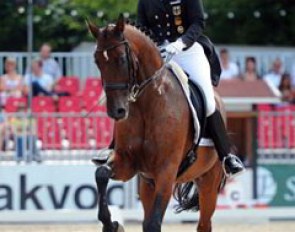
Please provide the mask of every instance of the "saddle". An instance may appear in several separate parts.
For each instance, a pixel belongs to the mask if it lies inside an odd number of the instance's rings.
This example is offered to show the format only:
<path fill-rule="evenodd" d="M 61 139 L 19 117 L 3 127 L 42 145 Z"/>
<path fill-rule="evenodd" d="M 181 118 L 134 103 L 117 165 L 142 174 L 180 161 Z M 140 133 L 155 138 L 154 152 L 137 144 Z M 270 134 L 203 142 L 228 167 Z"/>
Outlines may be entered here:
<path fill-rule="evenodd" d="M 171 72 L 179 82 L 183 89 L 188 87 L 189 91 L 190 102 L 192 105 L 189 104 L 191 109 L 193 107 L 196 113 L 197 119 L 195 118 L 192 120 L 198 120 L 199 128 L 198 126 L 199 132 L 197 140 L 195 136 L 194 144 L 186 156 L 186 157 L 182 162 L 179 168 L 177 176 L 181 176 L 195 161 L 197 159 L 196 150 L 202 138 L 205 134 L 206 130 L 206 102 L 204 93 L 200 86 L 189 79 L 187 74 L 174 62 L 170 62 L 167 66 Z M 184 78 L 187 86 L 184 86 Z M 189 97 L 186 95 L 187 99 Z M 195 128 L 196 131 L 196 125 Z"/>
<path fill-rule="evenodd" d="M 205 96 L 202 89 L 201 88 L 197 83 L 195 83 L 188 78 L 188 74 L 184 72 L 182 68 L 176 63 L 172 61 L 170 61 L 167 65 L 167 67 L 179 83 L 183 90 L 185 96 L 189 104 L 190 109 L 193 117 L 195 127 L 194 127 L 197 133 L 195 136 L 194 142 L 196 146 L 198 145 L 200 141 L 205 130 L 206 118 L 206 103 Z"/>
<path fill-rule="evenodd" d="M 191 101 L 197 113 L 198 120 L 200 124 L 200 134 L 198 143 L 194 145 L 198 146 L 200 141 L 203 136 L 205 132 L 206 122 L 206 105 L 205 96 L 202 89 L 200 87 L 197 83 L 195 83 L 189 79 L 188 82 L 190 91 L 190 95 Z"/>

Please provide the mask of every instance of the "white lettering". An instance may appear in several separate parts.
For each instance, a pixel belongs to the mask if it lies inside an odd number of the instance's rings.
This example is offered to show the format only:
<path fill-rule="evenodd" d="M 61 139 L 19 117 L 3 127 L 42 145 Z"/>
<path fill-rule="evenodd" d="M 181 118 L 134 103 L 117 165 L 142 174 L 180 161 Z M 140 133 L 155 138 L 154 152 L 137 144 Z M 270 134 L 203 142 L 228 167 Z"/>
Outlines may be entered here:
<path fill-rule="evenodd" d="M 295 176 L 291 176 L 293 177 L 288 178 L 286 182 L 286 186 L 289 191 L 289 193 L 284 194 L 284 197 L 286 201 L 295 201 Z"/>

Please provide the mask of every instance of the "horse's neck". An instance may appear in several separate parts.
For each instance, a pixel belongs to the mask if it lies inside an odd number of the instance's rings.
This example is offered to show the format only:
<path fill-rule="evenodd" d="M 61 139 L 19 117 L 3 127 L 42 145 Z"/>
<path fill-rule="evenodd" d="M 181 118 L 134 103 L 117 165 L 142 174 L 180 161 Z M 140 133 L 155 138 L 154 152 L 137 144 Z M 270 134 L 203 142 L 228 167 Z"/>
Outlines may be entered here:
<path fill-rule="evenodd" d="M 163 63 L 160 57 L 159 56 L 157 49 L 156 51 L 153 45 L 149 45 L 143 49 L 141 54 L 139 54 L 139 64 L 141 71 L 141 79 L 145 80 L 146 79 L 151 77 L 152 76 L 162 67 Z"/>
<path fill-rule="evenodd" d="M 129 28 L 127 35 L 132 42 L 133 47 L 133 51 L 138 59 L 140 72 L 139 73 L 139 77 L 140 81 L 142 81 L 150 77 L 156 73 L 156 71 L 160 69 L 163 64 L 163 62 L 160 55 L 158 50 L 154 43 L 146 36 L 140 32 L 135 29 Z"/>

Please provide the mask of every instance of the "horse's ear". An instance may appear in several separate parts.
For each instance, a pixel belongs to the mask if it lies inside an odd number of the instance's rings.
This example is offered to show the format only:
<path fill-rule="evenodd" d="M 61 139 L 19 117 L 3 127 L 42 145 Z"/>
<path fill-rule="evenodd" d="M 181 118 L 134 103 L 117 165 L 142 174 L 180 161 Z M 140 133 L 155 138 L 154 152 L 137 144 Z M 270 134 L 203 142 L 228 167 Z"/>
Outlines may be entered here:
<path fill-rule="evenodd" d="M 117 21 L 116 26 L 115 28 L 116 32 L 121 33 L 123 33 L 125 26 L 125 20 L 123 14 L 120 14 Z"/>
<path fill-rule="evenodd" d="M 89 30 L 95 39 L 97 39 L 99 35 L 100 31 L 98 26 L 97 26 L 93 23 L 87 19 L 85 20 L 86 22 L 86 24 Z"/>

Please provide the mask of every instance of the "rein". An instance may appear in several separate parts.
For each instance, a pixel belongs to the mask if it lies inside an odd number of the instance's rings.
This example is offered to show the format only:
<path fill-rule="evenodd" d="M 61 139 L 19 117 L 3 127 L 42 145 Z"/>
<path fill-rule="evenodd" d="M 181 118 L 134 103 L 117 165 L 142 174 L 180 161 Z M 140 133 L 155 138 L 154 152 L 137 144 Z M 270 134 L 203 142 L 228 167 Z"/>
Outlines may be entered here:
<path fill-rule="evenodd" d="M 133 61 L 135 61 L 130 57 L 132 56 L 130 47 L 128 41 L 124 39 L 124 40 L 115 45 L 105 48 L 101 49 L 97 49 L 96 52 L 101 52 L 106 53 L 106 52 L 114 49 L 123 45 L 125 46 L 125 50 L 127 57 L 128 67 L 129 79 L 129 83 L 103 83 L 103 88 L 104 86 L 105 91 L 110 90 L 110 91 L 117 90 L 124 90 L 129 89 L 129 91 L 132 87 L 131 86 L 135 85 L 136 75 L 136 74 L 133 62 L 131 64 L 130 59 Z"/>
<path fill-rule="evenodd" d="M 167 65 L 163 65 L 160 69 L 155 72 L 155 74 L 150 77 L 142 82 L 140 85 L 134 85 L 132 89 L 131 90 L 129 97 L 129 101 L 132 102 L 136 102 L 136 101 L 140 96 L 148 85 L 161 76 L 162 72 L 166 66 Z"/>
<path fill-rule="evenodd" d="M 129 82 L 127 83 L 103 83 L 103 88 L 104 86 L 105 91 L 110 91 L 117 90 L 121 91 L 129 89 L 129 95 L 128 100 L 131 102 L 136 102 L 138 98 L 150 83 L 155 80 L 159 77 L 161 76 L 163 70 L 165 69 L 166 65 L 164 65 L 158 70 L 150 77 L 139 84 L 137 82 L 137 78 L 136 80 L 137 73 L 139 70 L 139 64 L 137 59 L 136 59 L 128 41 L 125 38 L 124 40 L 115 45 L 102 49 L 97 49 L 96 52 L 102 52 L 104 53 L 111 50 L 121 46 L 124 45 L 125 47 L 125 51 L 127 56 L 128 68 L 129 78 Z M 134 64 L 135 62 L 136 66 L 135 68 Z"/>

